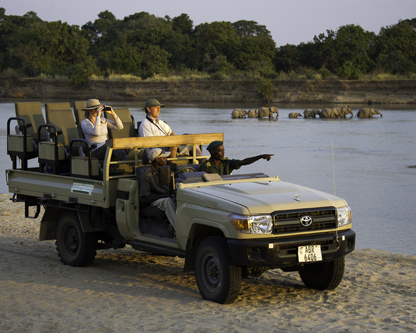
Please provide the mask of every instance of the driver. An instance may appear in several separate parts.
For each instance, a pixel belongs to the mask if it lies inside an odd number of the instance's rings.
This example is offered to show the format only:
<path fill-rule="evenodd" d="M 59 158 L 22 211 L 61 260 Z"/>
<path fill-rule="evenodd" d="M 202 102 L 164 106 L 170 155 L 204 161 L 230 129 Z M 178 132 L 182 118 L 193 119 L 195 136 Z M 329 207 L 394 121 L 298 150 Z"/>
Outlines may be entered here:
<path fill-rule="evenodd" d="M 155 206 L 164 211 L 170 223 L 175 231 L 176 215 L 176 206 L 172 198 L 169 193 L 169 185 L 160 185 L 159 181 L 158 172 L 159 167 L 165 166 L 167 162 L 167 157 L 172 153 L 163 151 L 161 148 L 153 148 L 148 152 L 148 157 L 151 162 L 151 166 L 140 176 L 140 202 L 146 205 Z"/>
<path fill-rule="evenodd" d="M 208 173 L 216 173 L 220 175 L 230 175 L 233 170 L 238 169 L 242 166 L 248 165 L 253 163 L 261 159 L 266 159 L 268 162 L 274 154 L 265 154 L 247 158 L 243 160 L 234 159 L 230 160 L 226 158 L 224 154 L 225 150 L 223 145 L 223 141 L 213 141 L 208 145 L 207 150 L 210 152 L 211 156 L 209 160 L 201 164 L 201 171 L 204 171 Z"/>

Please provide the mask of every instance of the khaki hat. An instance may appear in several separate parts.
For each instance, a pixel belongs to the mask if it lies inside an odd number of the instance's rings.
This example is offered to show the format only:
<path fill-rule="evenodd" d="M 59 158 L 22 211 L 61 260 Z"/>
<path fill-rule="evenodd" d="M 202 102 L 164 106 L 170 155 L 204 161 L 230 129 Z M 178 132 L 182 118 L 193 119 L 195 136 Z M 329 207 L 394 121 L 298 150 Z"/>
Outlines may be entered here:
<path fill-rule="evenodd" d="M 147 111 L 147 108 L 152 106 L 156 106 L 165 107 L 165 105 L 160 103 L 157 99 L 148 99 L 146 102 L 144 107 L 143 110 Z"/>
<path fill-rule="evenodd" d="M 100 101 L 97 99 L 88 99 L 86 103 L 86 108 L 82 109 L 83 111 L 87 111 L 95 109 L 101 106 Z"/>
<path fill-rule="evenodd" d="M 154 148 L 149 151 L 148 156 L 149 160 L 152 162 L 158 158 L 159 157 L 166 157 L 170 156 L 171 153 L 170 152 L 166 152 L 164 151 L 160 148 Z"/>

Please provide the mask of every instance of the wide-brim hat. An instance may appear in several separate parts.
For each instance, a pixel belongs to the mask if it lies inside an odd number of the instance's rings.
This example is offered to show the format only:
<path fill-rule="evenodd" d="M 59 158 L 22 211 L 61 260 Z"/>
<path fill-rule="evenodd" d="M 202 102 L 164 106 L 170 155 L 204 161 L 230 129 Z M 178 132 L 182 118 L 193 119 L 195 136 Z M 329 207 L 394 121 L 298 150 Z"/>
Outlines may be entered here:
<path fill-rule="evenodd" d="M 166 152 L 160 148 L 154 148 L 149 151 L 148 156 L 149 160 L 152 162 L 158 158 L 159 157 L 166 157 L 170 156 L 171 152 Z"/>
<path fill-rule="evenodd" d="M 148 99 L 145 104 L 144 108 L 142 109 L 146 111 L 148 107 L 155 106 L 165 107 L 165 105 L 160 103 L 157 99 Z"/>
<path fill-rule="evenodd" d="M 81 110 L 86 111 L 94 110 L 100 106 L 101 106 L 100 101 L 97 99 L 88 99 L 86 103 L 86 107 Z"/>
<path fill-rule="evenodd" d="M 207 150 L 210 151 L 216 148 L 221 145 L 223 145 L 223 141 L 214 141 L 212 142 L 208 145 Z"/>

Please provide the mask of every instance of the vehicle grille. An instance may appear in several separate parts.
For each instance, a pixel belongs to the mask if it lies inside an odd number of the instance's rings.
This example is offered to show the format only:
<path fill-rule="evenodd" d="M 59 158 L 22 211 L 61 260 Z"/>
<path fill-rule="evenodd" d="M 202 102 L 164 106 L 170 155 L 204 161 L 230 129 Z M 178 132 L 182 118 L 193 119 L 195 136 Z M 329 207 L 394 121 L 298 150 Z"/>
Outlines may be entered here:
<path fill-rule="evenodd" d="M 336 227 L 336 209 L 333 207 L 326 207 L 328 208 L 313 209 L 309 209 L 294 211 L 281 211 L 275 212 L 271 214 L 273 219 L 274 225 L 274 234 L 280 234 L 302 232 L 319 230 L 332 229 Z M 312 224 L 306 227 L 301 224 L 300 221 L 303 216 L 310 216 L 312 219 Z"/>

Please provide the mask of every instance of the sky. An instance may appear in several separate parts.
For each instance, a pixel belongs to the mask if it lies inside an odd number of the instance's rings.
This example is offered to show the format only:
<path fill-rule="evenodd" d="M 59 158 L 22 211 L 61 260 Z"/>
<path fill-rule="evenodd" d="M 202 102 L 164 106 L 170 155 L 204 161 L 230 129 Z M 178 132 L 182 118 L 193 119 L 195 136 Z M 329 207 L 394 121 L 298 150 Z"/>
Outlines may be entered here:
<path fill-rule="evenodd" d="M 21 16 L 30 11 L 37 13 L 38 17 L 45 21 L 61 21 L 73 25 L 81 26 L 90 21 L 94 22 L 100 12 L 107 10 L 113 13 L 117 19 L 121 19 L 132 14 L 144 11 L 159 17 L 169 16 L 173 18 L 183 13 L 188 14 L 195 26 L 202 23 L 210 23 L 216 21 L 224 21 L 235 22 L 239 20 L 255 21 L 259 24 L 264 25 L 271 33 L 277 47 L 288 44 L 298 45 L 302 42 L 306 43 L 312 41 L 314 37 L 329 30 L 335 31 L 342 26 L 350 24 L 359 25 L 365 30 L 378 34 L 381 28 L 395 24 L 400 20 L 416 18 L 416 0 L 212 0 L 206 1 L 194 0 L 51 0 L 0 0 L 0 6 L 6 9 L 6 15 L 17 15 Z"/>

